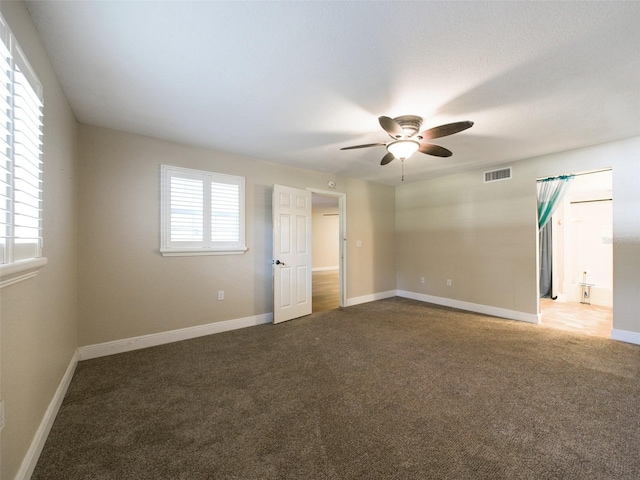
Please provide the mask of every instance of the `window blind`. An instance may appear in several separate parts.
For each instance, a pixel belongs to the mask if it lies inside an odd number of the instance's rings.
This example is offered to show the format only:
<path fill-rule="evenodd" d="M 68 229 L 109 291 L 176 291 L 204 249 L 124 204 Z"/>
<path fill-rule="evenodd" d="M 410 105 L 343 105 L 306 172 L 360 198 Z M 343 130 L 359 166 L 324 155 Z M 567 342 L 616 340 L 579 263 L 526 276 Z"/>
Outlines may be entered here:
<path fill-rule="evenodd" d="M 6 264 L 41 256 L 42 236 L 42 193 L 43 171 L 42 163 L 43 149 L 42 137 L 43 133 L 43 112 L 42 89 L 29 65 L 9 31 L 4 19 L 0 16 L 0 35 L 2 39 L 0 47 L 0 227 L 0 263 Z"/>
<path fill-rule="evenodd" d="M 183 254 L 213 254 L 242 253 L 246 250 L 244 228 L 244 177 L 241 177 L 163 165 L 161 169 L 162 183 L 162 200 L 161 251 L 162 255 Z"/>
<path fill-rule="evenodd" d="M 12 235 L 12 174 L 13 166 L 11 160 L 13 156 L 12 151 L 12 91 L 11 56 L 5 40 L 6 32 L 2 32 L 3 40 L 0 45 L 0 150 L 0 264 L 8 263 L 9 245 Z"/>
<path fill-rule="evenodd" d="M 211 242 L 237 242 L 239 238 L 239 189 L 238 185 L 222 183 L 211 183 Z"/>
<path fill-rule="evenodd" d="M 170 182 L 170 232 L 171 242 L 203 242 L 204 238 L 204 182 L 200 180 L 191 179 L 172 176 Z"/>

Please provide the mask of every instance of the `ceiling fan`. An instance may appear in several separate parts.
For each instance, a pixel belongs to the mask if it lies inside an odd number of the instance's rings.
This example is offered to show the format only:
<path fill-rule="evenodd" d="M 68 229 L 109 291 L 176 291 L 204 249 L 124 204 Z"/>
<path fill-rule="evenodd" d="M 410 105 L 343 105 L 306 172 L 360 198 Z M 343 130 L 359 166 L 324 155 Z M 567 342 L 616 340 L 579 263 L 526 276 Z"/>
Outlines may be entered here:
<path fill-rule="evenodd" d="M 466 130 L 475 124 L 471 121 L 464 121 L 446 124 L 431 128 L 419 133 L 423 120 L 420 116 L 406 115 L 393 118 L 383 116 L 379 117 L 380 124 L 393 140 L 389 142 L 359 145 L 341 148 L 340 150 L 347 150 L 380 146 L 385 146 L 388 152 L 381 160 L 380 165 L 386 165 L 395 159 L 405 160 L 417 151 L 425 154 L 442 157 L 448 157 L 452 155 L 451 151 L 441 146 L 425 142 L 425 141 L 450 135 Z"/>

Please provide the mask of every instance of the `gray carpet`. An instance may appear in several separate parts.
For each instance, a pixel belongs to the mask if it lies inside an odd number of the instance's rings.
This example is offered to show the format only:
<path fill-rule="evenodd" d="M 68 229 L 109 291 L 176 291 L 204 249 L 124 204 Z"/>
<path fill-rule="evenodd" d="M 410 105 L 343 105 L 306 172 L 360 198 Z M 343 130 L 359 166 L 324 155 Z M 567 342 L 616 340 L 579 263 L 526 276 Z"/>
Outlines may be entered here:
<path fill-rule="evenodd" d="M 88 361 L 80 362 L 32 479 L 592 479 L 640 479 L 640 347 L 600 338 L 578 336 L 533 325 L 484 316 L 397 298 L 312 315 L 280 325 L 265 325 Z"/>

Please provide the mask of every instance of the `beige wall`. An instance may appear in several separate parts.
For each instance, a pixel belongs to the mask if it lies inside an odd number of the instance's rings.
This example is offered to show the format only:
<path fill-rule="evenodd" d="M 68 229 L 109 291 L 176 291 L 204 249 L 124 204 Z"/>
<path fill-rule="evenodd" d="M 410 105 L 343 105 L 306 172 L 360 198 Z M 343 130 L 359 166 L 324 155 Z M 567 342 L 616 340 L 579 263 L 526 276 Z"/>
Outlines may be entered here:
<path fill-rule="evenodd" d="M 535 312 L 535 281 L 535 246 L 536 218 L 535 199 L 535 181 L 530 185 L 524 185 L 515 180 L 484 184 L 482 172 L 475 171 L 402 186 L 397 189 L 397 225 L 398 289 L 467 302 L 523 312 Z M 452 286 L 446 287 L 447 278 L 452 281 Z M 425 284 L 420 283 L 420 277 L 425 277 Z"/>
<path fill-rule="evenodd" d="M 314 269 L 319 268 L 338 267 L 339 263 L 339 219 L 337 207 L 314 207 L 312 215 L 312 242 L 313 248 L 312 257 L 312 265 Z"/>
<path fill-rule="evenodd" d="M 76 271 L 77 267 L 76 246 L 76 149 L 77 125 L 64 95 L 51 68 L 36 31 L 22 2 L 1 1 L 0 9 L 44 87 L 44 255 L 49 260 L 36 277 L 0 289 L 0 339 L 1 393 L 5 403 L 6 425 L 1 434 L 1 455 L 0 478 L 8 479 L 14 478 L 40 424 L 44 414 L 76 350 Z"/>
<path fill-rule="evenodd" d="M 397 228 L 398 289 L 533 314 L 538 312 L 537 285 L 536 178 L 578 172 L 613 167 L 613 185 L 614 329 L 640 333 L 640 297 L 637 292 L 640 287 L 640 195 L 637 184 L 640 177 L 640 137 L 513 163 L 513 176 L 512 180 L 483 184 L 483 169 L 398 187 L 396 192 Z M 452 287 L 446 287 L 447 278 L 454 280 Z M 421 275 L 426 278 L 425 285 L 418 282 Z"/>
<path fill-rule="evenodd" d="M 222 153 L 115 131 L 82 125 L 80 129 L 79 212 L 79 345 L 84 346 L 226 320 L 248 317 L 272 312 L 272 238 L 271 197 L 273 184 L 278 183 L 295 187 L 324 189 L 330 179 L 337 183 L 336 191 L 347 193 L 347 228 L 350 239 L 361 238 L 364 247 L 350 250 L 348 261 L 348 297 L 362 296 L 395 289 L 394 238 L 394 188 Z M 243 255 L 185 257 L 162 257 L 159 253 L 159 176 L 161 163 L 246 177 L 246 225 L 248 252 Z M 217 290 L 225 290 L 225 300 L 217 301 Z"/>

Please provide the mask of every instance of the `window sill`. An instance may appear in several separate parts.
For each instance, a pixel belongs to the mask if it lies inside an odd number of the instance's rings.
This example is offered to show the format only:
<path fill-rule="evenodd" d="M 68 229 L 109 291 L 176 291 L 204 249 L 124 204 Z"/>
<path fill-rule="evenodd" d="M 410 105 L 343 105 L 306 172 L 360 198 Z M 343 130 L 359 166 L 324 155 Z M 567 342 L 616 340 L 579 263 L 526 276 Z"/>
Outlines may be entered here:
<path fill-rule="evenodd" d="M 247 247 L 238 247 L 240 248 L 218 249 L 204 249 L 200 248 L 196 249 L 180 248 L 161 248 L 160 252 L 162 256 L 201 256 L 224 255 L 240 255 L 245 253 L 248 249 Z"/>
<path fill-rule="evenodd" d="M 0 288 L 8 286 L 36 276 L 40 268 L 47 264 L 47 258 L 41 256 L 40 258 L 25 260 L 9 264 L 0 265 Z"/>

